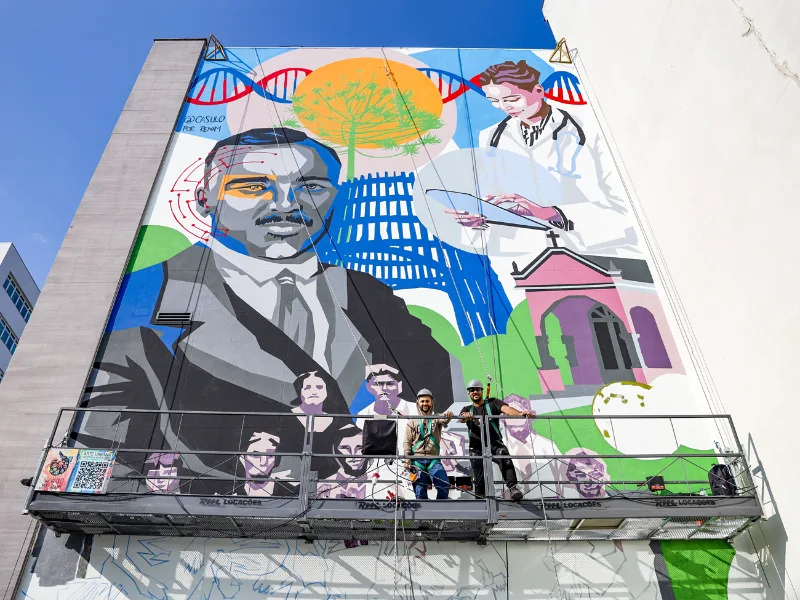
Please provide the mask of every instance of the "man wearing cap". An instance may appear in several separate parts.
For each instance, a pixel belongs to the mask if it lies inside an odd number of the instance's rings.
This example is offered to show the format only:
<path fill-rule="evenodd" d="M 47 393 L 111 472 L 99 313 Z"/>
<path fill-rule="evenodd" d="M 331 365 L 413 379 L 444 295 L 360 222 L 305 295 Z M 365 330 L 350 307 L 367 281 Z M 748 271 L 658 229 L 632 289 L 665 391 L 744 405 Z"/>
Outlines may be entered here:
<path fill-rule="evenodd" d="M 448 425 L 454 414 L 449 411 L 443 414 L 444 418 L 432 419 L 417 419 L 409 420 L 406 426 L 403 454 L 423 457 L 441 455 L 441 437 L 442 429 Z M 406 467 L 410 472 L 415 468 L 418 476 L 414 482 L 414 491 L 417 499 L 428 499 L 428 485 L 433 484 L 437 491 L 437 500 L 447 499 L 449 495 L 449 482 L 447 474 L 439 458 L 406 459 Z M 433 396 L 430 390 L 423 388 L 417 394 L 417 408 L 420 416 L 431 416 L 433 412 Z"/>
<path fill-rule="evenodd" d="M 470 456 L 483 456 L 483 450 L 481 431 L 481 422 L 483 416 L 495 417 L 501 414 L 511 416 L 524 416 L 531 419 L 536 415 L 531 411 L 520 411 L 513 408 L 501 400 L 496 398 L 483 399 L 483 385 L 480 380 L 474 379 L 469 382 L 467 389 L 471 404 L 460 411 L 460 420 L 467 424 L 469 434 Z M 488 439 L 494 463 L 498 464 L 513 501 L 519 501 L 523 498 L 523 494 L 517 486 L 517 478 L 514 466 L 510 458 L 503 458 L 510 455 L 509 451 L 504 442 L 500 427 L 499 419 L 489 418 L 488 429 L 484 434 Z M 483 459 L 471 460 L 474 491 L 477 497 L 485 497 L 485 484 L 483 464 Z"/>

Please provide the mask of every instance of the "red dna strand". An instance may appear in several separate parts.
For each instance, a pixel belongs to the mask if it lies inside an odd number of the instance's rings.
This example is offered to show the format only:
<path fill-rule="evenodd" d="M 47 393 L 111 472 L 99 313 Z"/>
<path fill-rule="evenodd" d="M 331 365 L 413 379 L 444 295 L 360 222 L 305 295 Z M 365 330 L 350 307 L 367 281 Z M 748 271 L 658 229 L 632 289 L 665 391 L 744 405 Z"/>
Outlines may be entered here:
<path fill-rule="evenodd" d="M 304 68 L 287 68 L 272 73 L 257 82 L 253 81 L 249 76 L 235 69 L 228 67 L 219 67 L 208 71 L 195 78 L 186 99 L 191 104 L 208 106 L 228 103 L 240 99 L 252 92 L 256 93 L 260 96 L 278 103 L 289 103 L 300 82 L 312 71 Z"/>
<path fill-rule="evenodd" d="M 587 102 L 581 90 L 579 80 L 577 76 L 569 72 L 563 71 L 556 71 L 549 75 L 542 84 L 545 91 L 545 97 L 559 103 L 574 105 L 585 105 Z"/>
<path fill-rule="evenodd" d="M 419 68 L 418 70 L 425 74 L 438 88 L 444 104 L 452 101 L 471 90 L 485 97 L 485 94 L 481 88 L 472 81 L 468 80 L 457 74 L 446 71 L 433 68 Z"/>
<path fill-rule="evenodd" d="M 195 78 L 186 99 L 191 104 L 208 106 L 224 104 L 240 99 L 253 92 L 266 99 L 277 103 L 290 104 L 298 86 L 313 70 L 301 67 L 287 68 L 276 71 L 257 81 L 252 80 L 247 74 L 230 67 L 217 67 L 203 73 Z M 467 79 L 458 74 L 435 68 L 424 67 L 417 69 L 426 75 L 439 90 L 443 103 L 448 103 L 472 90 L 485 98 L 485 94 L 478 84 L 479 75 Z M 545 90 L 545 96 L 551 100 L 559 103 L 577 105 L 586 104 L 577 76 L 567 71 L 554 71 L 542 84 Z"/>

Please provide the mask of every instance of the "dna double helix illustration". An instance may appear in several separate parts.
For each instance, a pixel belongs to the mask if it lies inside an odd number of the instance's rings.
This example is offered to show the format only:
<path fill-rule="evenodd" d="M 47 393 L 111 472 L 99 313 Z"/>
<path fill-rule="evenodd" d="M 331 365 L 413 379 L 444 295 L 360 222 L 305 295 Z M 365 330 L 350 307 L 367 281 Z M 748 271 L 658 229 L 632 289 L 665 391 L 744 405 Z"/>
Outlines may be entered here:
<path fill-rule="evenodd" d="M 216 105 L 228 103 L 239 99 L 251 93 L 255 93 L 264 98 L 279 103 L 291 103 L 291 99 L 299 84 L 312 70 L 302 68 L 288 68 L 273 72 L 259 81 L 254 81 L 247 75 L 235 69 L 228 67 L 220 67 L 207 71 L 194 79 L 186 100 L 193 105 Z"/>
<path fill-rule="evenodd" d="M 203 73 L 196 77 L 191 86 L 186 101 L 192 104 L 205 106 L 225 104 L 242 98 L 249 94 L 254 93 L 266 99 L 277 103 L 290 104 L 298 86 L 312 70 L 299 67 L 277 70 L 256 82 L 246 74 L 231 67 L 217 67 Z M 485 96 L 484 92 L 476 83 L 478 75 L 468 79 L 454 73 L 439 69 L 426 67 L 417 69 L 426 75 L 437 87 L 441 95 L 443 103 L 451 102 L 469 91 Z M 555 71 L 543 83 L 546 97 L 556 102 L 575 105 L 586 104 L 577 75 L 564 71 Z"/>
<path fill-rule="evenodd" d="M 565 71 L 556 71 L 545 79 L 542 85 L 545 91 L 545 96 L 549 99 L 562 104 L 577 105 L 585 105 L 587 102 L 581 90 L 579 79 L 576 75 Z"/>
<path fill-rule="evenodd" d="M 485 95 L 481 88 L 472 81 L 465 79 L 459 75 L 449 72 L 432 68 L 419 68 L 418 70 L 426 75 L 438 88 L 444 104 L 454 100 L 465 93 L 470 90 L 474 91 L 483 96 Z"/>

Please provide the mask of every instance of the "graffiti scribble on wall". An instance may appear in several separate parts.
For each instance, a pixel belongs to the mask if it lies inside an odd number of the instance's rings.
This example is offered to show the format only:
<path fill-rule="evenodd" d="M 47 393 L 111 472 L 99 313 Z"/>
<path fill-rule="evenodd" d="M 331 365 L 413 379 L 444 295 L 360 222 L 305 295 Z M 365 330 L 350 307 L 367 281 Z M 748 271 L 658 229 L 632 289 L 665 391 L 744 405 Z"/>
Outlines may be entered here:
<path fill-rule="evenodd" d="M 367 545 L 342 541 L 307 541 L 199 538 L 159 538 L 120 536 L 95 536 L 85 575 L 76 577 L 64 570 L 61 580 L 26 572 L 19 597 L 34 600 L 70 598 L 90 599 L 171 600 L 219 599 L 245 600 L 268 597 L 300 599 L 391 598 L 418 598 L 449 600 L 482 598 L 501 600 L 509 597 L 634 600 L 717 598 L 723 600 L 776 598 L 758 573 L 756 553 L 737 551 L 723 540 L 594 542 L 554 540 L 552 545 L 520 542 L 493 543 L 486 547 L 448 542 L 373 542 Z M 397 551 L 402 560 L 393 560 Z"/>

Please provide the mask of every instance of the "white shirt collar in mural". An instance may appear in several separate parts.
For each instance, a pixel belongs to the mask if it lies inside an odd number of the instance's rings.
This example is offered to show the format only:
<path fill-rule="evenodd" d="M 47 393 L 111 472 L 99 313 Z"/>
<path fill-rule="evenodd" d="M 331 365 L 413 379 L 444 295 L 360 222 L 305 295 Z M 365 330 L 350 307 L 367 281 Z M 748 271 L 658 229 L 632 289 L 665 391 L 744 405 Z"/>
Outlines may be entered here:
<path fill-rule="evenodd" d="M 307 260 L 297 263 L 288 263 L 243 255 L 227 247 L 216 239 L 209 242 L 209 247 L 214 251 L 217 264 L 221 269 L 230 266 L 259 283 L 277 279 L 285 271 L 295 278 L 304 281 L 309 281 L 320 272 L 320 265 L 315 254 L 309 252 Z"/>

